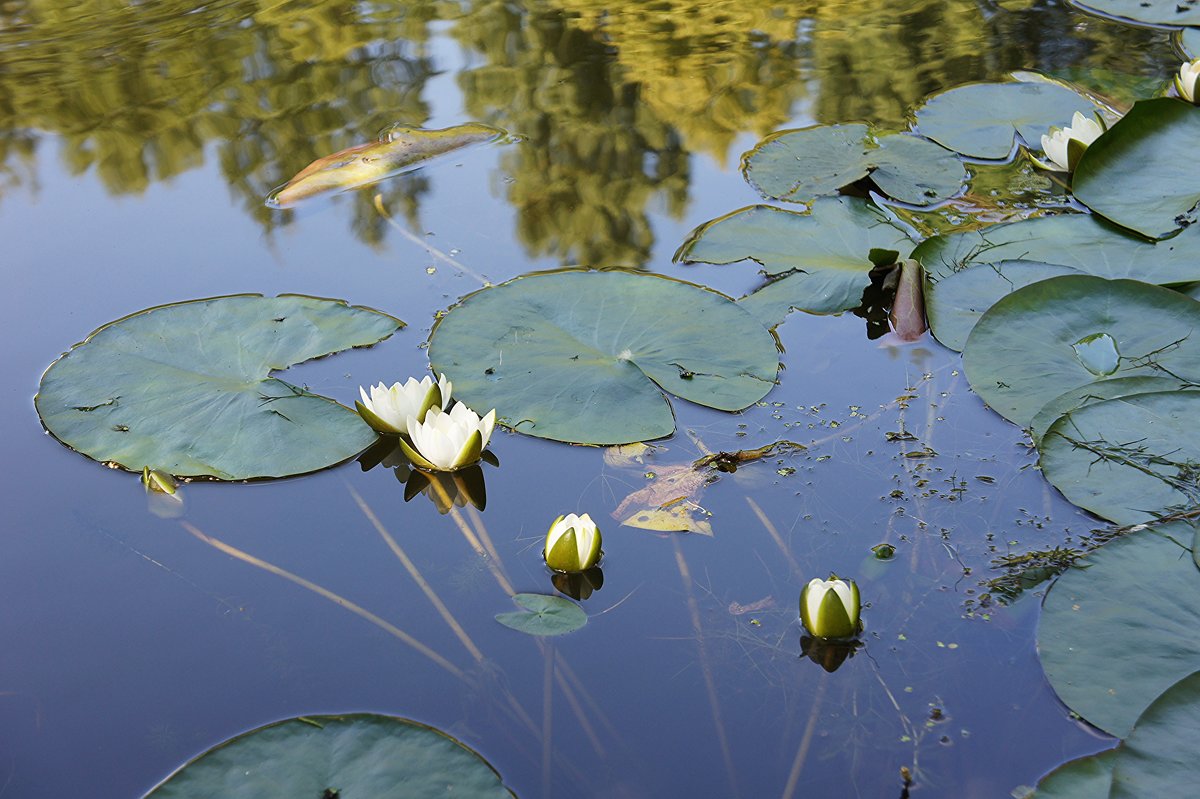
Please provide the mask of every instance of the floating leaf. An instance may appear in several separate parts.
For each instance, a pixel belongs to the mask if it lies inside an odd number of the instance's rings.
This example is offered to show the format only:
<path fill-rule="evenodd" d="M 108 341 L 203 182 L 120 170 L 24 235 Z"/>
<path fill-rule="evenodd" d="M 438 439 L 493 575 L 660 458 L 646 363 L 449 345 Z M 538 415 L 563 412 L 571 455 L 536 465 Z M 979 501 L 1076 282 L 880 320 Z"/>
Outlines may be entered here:
<path fill-rule="evenodd" d="M 1097 109 L 1092 101 L 1064 85 L 1044 80 L 1032 82 L 977 83 L 961 86 L 933 95 L 915 112 L 917 126 L 922 134 L 949 149 L 969 156 L 990 159 L 1006 159 L 1012 151 L 1016 135 L 1037 149 L 1041 137 L 1052 126 L 1067 126 L 1076 110 L 1090 117 Z"/>
<path fill-rule="evenodd" d="M 1171 376 L 1200 380 L 1200 338 L 1193 334 L 1200 326 L 1200 303 L 1171 290 L 1131 280 L 1109 280 L 1085 275 L 1068 275 L 1037 282 L 1007 295 L 986 312 L 970 333 L 963 352 L 964 366 L 971 386 L 990 407 L 1021 426 L 1028 426 L 1039 410 L 1056 397 L 1072 389 L 1105 379 L 1084 367 L 1072 346 L 1088 335 L 1109 334 L 1120 354 L 1120 366 L 1112 376 Z"/>
<path fill-rule="evenodd" d="M 710 480 L 710 476 L 706 471 L 695 468 L 691 465 L 672 465 L 659 468 L 649 484 L 629 494 L 612 513 L 613 518 L 628 526 L 660 531 L 690 531 L 712 536 L 712 528 L 706 519 L 694 516 L 692 510 L 699 507 L 697 501 L 701 493 Z"/>
<path fill-rule="evenodd" d="M 1157 98 L 1137 102 L 1130 111 L 1085 151 L 1073 178 L 1072 189 L 1076 199 L 1107 219 L 1153 239 L 1164 239 L 1196 221 L 1191 212 L 1200 199 L 1200 172 L 1194 166 L 1194 144 L 1200 136 L 1200 109 L 1184 101 L 1172 98 Z"/>
<path fill-rule="evenodd" d="M 325 194 L 352 190 L 415 169 L 434 157 L 458 150 L 473 144 L 495 141 L 507 135 L 505 131 L 478 123 L 468 123 L 440 130 L 428 130 L 402 125 L 394 125 L 385 130 L 377 141 L 352 147 L 314 161 L 267 198 L 266 205 L 275 208 L 287 208 L 309 198 Z"/>
<path fill-rule="evenodd" d="M 593 444 L 619 444 L 665 437 L 674 431 L 674 415 L 663 390 L 702 405 L 730 411 L 745 408 L 765 396 L 774 385 L 779 358 L 773 337 L 754 317 L 725 296 L 689 283 L 659 276 L 618 271 L 565 270 L 528 276 L 471 294 L 442 318 L 431 333 L 430 359 L 435 369 L 453 380 L 456 398 L 473 407 L 498 409 L 502 423 L 521 433 L 563 441 Z"/>
<path fill-rule="evenodd" d="M 289 476 L 319 470 L 352 457 L 375 441 L 375 433 L 350 409 L 269 375 L 274 371 L 341 350 L 375 344 L 404 325 L 390 316 L 338 301 L 293 295 L 268 298 L 257 295 L 239 295 L 185 302 L 148 309 L 103 326 L 53 364 L 43 376 L 35 404 L 46 428 L 66 445 L 97 460 L 140 472 L 145 466 L 178 476 L 203 476 L 229 480 Z"/>
<path fill-rule="evenodd" d="M 1116 750 L 1110 749 L 1095 755 L 1076 759 L 1061 766 L 1041 779 L 1034 794 L 1034 799 L 1107 799 L 1110 789 Z"/>
<path fill-rule="evenodd" d="M 373 799 L 513 799 L 497 772 L 473 750 L 437 729 L 409 720 L 376 714 L 358 713 L 333 716 L 307 716 L 276 722 L 235 737 L 202 754 L 179 769 L 148 794 L 146 799 L 269 799 L 280 798 Z"/>
<path fill-rule="evenodd" d="M 1200 57 L 1200 29 L 1189 27 L 1177 32 L 1177 37 L 1176 41 L 1185 58 L 1189 60 Z"/>
<path fill-rule="evenodd" d="M 1035 416 L 1029 426 L 1029 431 L 1035 444 L 1039 443 L 1045 433 L 1059 418 L 1072 411 L 1100 401 L 1145 393 L 1182 390 L 1186 388 L 1200 388 L 1171 377 L 1142 376 L 1117 378 L 1092 383 L 1068 391 L 1046 404 Z"/>
<path fill-rule="evenodd" d="M 500 623 L 515 630 L 532 635 L 541 636 L 554 636 L 569 633 L 582 628 L 587 622 L 587 614 L 578 605 L 564 598 L 547 595 L 521 593 L 511 596 L 515 603 L 529 612 L 514 612 L 498 614 L 495 618 Z"/>
<path fill-rule="evenodd" d="M 660 532 L 689 532 L 712 537 L 714 533 L 712 526 L 703 510 L 693 502 L 681 499 L 679 502 L 664 508 L 657 508 L 638 510 L 625 518 L 617 517 L 624 526 Z"/>
<path fill-rule="evenodd" d="M 1085 10 L 1095 11 L 1108 16 L 1155 25 L 1183 26 L 1192 25 L 1200 25 L 1200 8 L 1180 0 L 1072 0 Z"/>
<path fill-rule="evenodd" d="M 798 213 L 763 205 L 745 208 L 705 224 L 692 233 L 676 255 L 677 260 L 722 265 L 751 259 L 761 265 L 765 275 L 787 276 L 738 301 L 748 308 L 766 303 L 782 311 L 772 324 L 779 322 L 789 306 L 815 313 L 835 313 L 857 307 L 870 280 L 868 274 L 874 266 L 868 256 L 873 249 L 907 252 L 914 246 L 903 230 L 891 224 L 879 209 L 867 201 L 854 198 L 825 198 L 817 200 L 808 212 Z M 772 317 L 756 306 L 753 310 L 762 320 Z"/>
<path fill-rule="evenodd" d="M 1192 525 L 1179 521 L 1129 535 L 1104 545 L 1063 574 L 1046 594 L 1038 631 L 1038 650 L 1049 681 L 1064 703 L 1091 723 L 1113 735 L 1125 738 L 1144 709 L 1169 687 L 1200 667 L 1200 577 L 1187 549 L 1195 535 Z"/>
<path fill-rule="evenodd" d="M 834 194 L 839 189 L 867 177 L 886 195 L 900 201 L 916 205 L 927 205 L 957 194 L 968 177 L 965 167 L 957 155 L 928 140 L 909 134 L 897 134 L 876 137 L 863 123 L 812 127 L 775 133 L 765 139 L 743 157 L 743 171 L 747 181 L 766 197 L 787 201 L 807 203 L 819 196 Z"/>
<path fill-rule="evenodd" d="M 1001 298 L 1022 287 L 1053 277 L 1080 272 L 1070 267 L 1030 261 L 1002 261 L 994 264 L 983 264 L 951 273 L 928 285 L 926 293 L 926 310 L 931 331 L 942 344 L 956 351 L 962 351 L 970 332 L 983 314 Z"/>
<path fill-rule="evenodd" d="M 1196 756 L 1196 742 L 1200 737 L 1200 669 L 1167 689 L 1142 713 L 1128 738 L 1123 742 L 1114 761 L 1112 787 L 1109 799 L 1139 799 L 1188 795 L 1200 782 L 1200 761 Z"/>
<path fill-rule="evenodd" d="M 921 261 L 930 277 L 935 281 L 976 264 L 992 264 L 1003 261 L 1021 260 L 1068 266 L 1082 273 L 1111 279 L 1130 278 L 1161 285 L 1200 281 L 1200 227 L 1186 230 L 1170 240 L 1156 243 L 1146 241 L 1089 214 L 1065 214 L 1056 216 L 1038 217 L 1008 224 L 991 226 L 978 230 L 932 237 L 916 248 L 911 257 Z"/>
<path fill-rule="evenodd" d="M 1120 397 L 1094 403 L 1069 412 L 1049 427 L 1039 444 L 1042 473 L 1070 502 L 1121 525 L 1145 522 L 1179 509 L 1200 506 L 1200 431 L 1195 424 L 1200 412 L 1200 391 L 1171 391 Z"/>

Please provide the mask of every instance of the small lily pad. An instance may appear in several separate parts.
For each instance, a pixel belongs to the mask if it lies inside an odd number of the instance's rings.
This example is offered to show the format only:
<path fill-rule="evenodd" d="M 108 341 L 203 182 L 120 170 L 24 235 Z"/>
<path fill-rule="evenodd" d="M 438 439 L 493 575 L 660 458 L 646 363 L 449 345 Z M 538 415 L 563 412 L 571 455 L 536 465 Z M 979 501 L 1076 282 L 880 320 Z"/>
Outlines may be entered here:
<path fill-rule="evenodd" d="M 864 124 L 817 126 L 772 134 L 743 156 L 743 171 L 747 181 L 766 197 L 792 202 L 809 203 L 818 196 L 834 194 L 839 189 L 867 177 L 886 195 L 900 201 L 916 205 L 926 205 L 958 194 L 967 178 L 966 168 L 957 155 L 926 139 L 909 134 L 876 135 Z"/>
<path fill-rule="evenodd" d="M 1116 737 L 1128 736 L 1139 716 L 1162 692 L 1200 667 L 1200 578 L 1188 550 L 1196 530 L 1189 522 L 1178 521 L 1127 535 L 1100 547 L 1062 575 L 1046 594 L 1039 625 L 1038 650 L 1046 675 L 1062 702 L 1089 722 Z"/>
<path fill-rule="evenodd" d="M 35 404 L 46 429 L 66 445 L 94 459 L 140 473 L 146 467 L 177 476 L 201 476 L 229 480 L 291 476 L 325 468 L 355 456 L 374 441 L 377 435 L 351 409 L 270 375 L 274 371 L 352 347 L 368 346 L 392 335 L 404 323 L 382 313 L 339 301 L 294 295 L 239 295 L 185 302 L 148 309 L 103 326 L 53 364 L 43 376 Z"/>
<path fill-rule="evenodd" d="M 617 271 L 562 270 L 523 277 L 470 295 L 441 318 L 431 334 L 430 359 L 435 371 L 444 373 L 453 381 L 456 398 L 477 409 L 497 408 L 502 423 L 518 432 L 566 442 L 609 445 L 645 441 L 670 435 L 675 427 L 673 411 L 662 391 L 719 410 L 740 410 L 763 398 L 774 386 L 779 357 L 772 335 L 755 317 L 725 296 L 690 283 L 654 275 Z"/>
<path fill-rule="evenodd" d="M 406 719 L 374 714 L 360 714 L 304 716 L 273 723 L 235 737 L 194 758 L 148 793 L 147 799 L 362 799 L 511 799 L 515 795 L 504 786 L 498 773 L 476 752 L 437 729 Z"/>
<path fill-rule="evenodd" d="M 751 294 L 739 301 L 745 304 L 770 304 L 772 313 L 755 312 L 764 320 L 791 306 L 812 313 L 838 313 L 858 306 L 870 281 L 868 273 L 874 266 L 869 256 L 872 250 L 891 250 L 906 254 L 914 245 L 905 232 L 888 221 L 882 211 L 865 200 L 846 198 L 818 198 L 807 213 L 799 213 L 762 205 L 745 208 L 709 222 L 692 233 L 676 255 L 676 260 L 724 265 L 747 260 L 757 261 L 766 275 L 784 278 L 768 284 L 762 291 L 771 292 L 769 299 Z"/>
<path fill-rule="evenodd" d="M 1089 117 L 1098 109 L 1091 100 L 1067 86 L 1047 80 L 1025 82 L 979 83 L 963 85 L 931 96 L 914 114 L 920 133 L 949 149 L 972 157 L 1000 160 L 1010 156 L 1017 136 L 1037 149 L 1041 137 L 1052 126 L 1067 126 L 1076 110 Z"/>
<path fill-rule="evenodd" d="M 1124 525 L 1145 522 L 1171 512 L 1200 506 L 1200 432 L 1195 423 L 1200 413 L 1200 391 L 1174 391 L 1131 395 L 1100 401 L 1068 412 L 1051 425 L 1039 443 L 1040 463 L 1044 476 L 1071 502 L 1113 522 Z"/>
<path fill-rule="evenodd" d="M 513 601 L 528 612 L 512 612 L 495 615 L 498 622 L 517 631 L 536 636 L 557 636 L 575 631 L 583 627 L 587 622 L 587 614 L 576 604 L 564 598 L 555 596 L 525 593 L 519 593 L 512 596 Z"/>
<path fill-rule="evenodd" d="M 1021 426 L 1027 426 L 1047 403 L 1066 392 L 1110 377 L 1092 372 L 1079 359 L 1073 345 L 1088 336 L 1106 334 L 1112 338 L 1121 362 L 1111 377 L 1148 376 L 1172 376 L 1185 380 L 1200 380 L 1200 338 L 1193 333 L 1200 328 L 1200 303 L 1168 289 L 1132 280 L 1107 280 L 1086 275 L 1067 275 L 1037 282 L 1007 295 L 987 311 L 972 330 L 963 351 L 964 367 L 972 388 L 992 409 Z"/>
<path fill-rule="evenodd" d="M 1200 198 L 1200 173 L 1194 167 L 1194 145 L 1200 134 L 1200 109 L 1184 101 L 1173 98 L 1156 98 L 1135 103 L 1132 109 L 1084 152 L 1074 175 L 1072 186 L 1075 198 L 1099 215 L 1152 239 L 1162 239 L 1197 221 L 1192 212 Z"/>

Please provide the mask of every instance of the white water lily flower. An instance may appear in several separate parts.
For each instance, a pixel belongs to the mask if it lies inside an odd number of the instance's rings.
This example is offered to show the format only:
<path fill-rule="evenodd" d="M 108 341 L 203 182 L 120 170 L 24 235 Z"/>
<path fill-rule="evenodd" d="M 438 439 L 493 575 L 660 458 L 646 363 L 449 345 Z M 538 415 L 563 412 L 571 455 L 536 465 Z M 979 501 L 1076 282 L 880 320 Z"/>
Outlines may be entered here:
<path fill-rule="evenodd" d="M 1197 82 L 1200 77 L 1200 58 L 1182 64 L 1174 81 L 1175 88 L 1180 97 L 1191 103 L 1196 104 L 1200 101 L 1200 93 L 1196 92 Z"/>
<path fill-rule="evenodd" d="M 845 638 L 853 636 L 859 631 L 859 617 L 861 606 L 858 588 L 854 582 L 840 579 L 832 574 L 829 580 L 813 579 L 803 589 L 800 598 L 800 609 L 801 619 L 805 627 L 815 638 Z"/>
<path fill-rule="evenodd" d="M 547 565 L 556 571 L 570 573 L 586 571 L 596 565 L 601 555 L 601 535 L 599 529 L 587 513 L 578 516 L 572 513 L 565 516 L 559 516 L 550 527 L 547 535 L 543 554 Z"/>
<path fill-rule="evenodd" d="M 1106 130 L 1096 118 L 1090 118 L 1077 111 L 1073 116 L 1071 125 L 1061 129 L 1051 126 L 1049 135 L 1042 135 L 1041 140 L 1042 149 L 1049 163 L 1038 163 L 1043 167 L 1058 171 L 1069 172 L 1073 170 L 1084 150 Z"/>
<path fill-rule="evenodd" d="M 442 373 L 435 385 L 428 374 L 420 382 L 411 376 L 405 384 L 395 383 L 389 388 L 382 383 L 371 387 L 369 396 L 366 390 L 360 387 L 361 401 L 356 402 L 356 408 L 365 421 L 378 432 L 394 434 L 406 433 L 410 417 L 421 423 L 430 409 L 444 410 L 450 401 L 452 384 Z"/>
<path fill-rule="evenodd" d="M 422 423 L 410 415 L 406 429 L 412 446 L 402 438 L 399 443 L 406 456 L 419 468 L 440 471 L 452 471 L 479 461 L 494 429 L 496 410 L 492 410 L 482 418 L 461 402 L 455 404 L 448 413 L 434 406 L 430 408 Z"/>

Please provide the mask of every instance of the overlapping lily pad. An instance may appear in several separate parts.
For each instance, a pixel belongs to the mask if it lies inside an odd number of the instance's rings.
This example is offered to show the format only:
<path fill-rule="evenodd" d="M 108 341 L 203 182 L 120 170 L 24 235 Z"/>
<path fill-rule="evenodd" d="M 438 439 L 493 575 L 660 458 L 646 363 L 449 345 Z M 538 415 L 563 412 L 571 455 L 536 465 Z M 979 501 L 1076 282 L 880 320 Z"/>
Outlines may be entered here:
<path fill-rule="evenodd" d="M 897 200 L 916 205 L 926 205 L 958 194 L 967 178 L 966 168 L 957 155 L 928 140 L 909 134 L 895 134 L 876 137 L 864 123 L 812 127 L 775 133 L 765 139 L 743 157 L 743 172 L 747 180 L 766 197 L 792 202 L 807 203 L 819 196 L 833 194 L 839 189 L 867 177 L 885 194 Z"/>
<path fill-rule="evenodd" d="M 1097 402 L 1072 411 L 1051 425 L 1039 443 L 1041 469 L 1047 479 L 1073 503 L 1119 524 L 1134 524 L 1160 517 L 1170 512 L 1200 506 L 1200 433 L 1195 420 L 1200 417 L 1200 391 L 1172 391 L 1132 395 Z"/>
<path fill-rule="evenodd" d="M 391 716 L 359 713 L 333 716 L 324 715 L 300 717 L 273 723 L 236 737 L 196 757 L 147 794 L 147 799 L 323 799 L 514 799 L 496 771 L 475 752 L 445 733 L 420 723 Z"/>
<path fill-rule="evenodd" d="M 1154 243 L 1128 233 L 1090 214 L 1066 214 L 1034 218 L 960 233 L 930 237 L 914 250 L 912 257 L 922 262 L 931 278 L 935 281 L 973 265 L 1015 260 L 1035 261 L 1071 267 L 1083 273 L 1106 278 L 1130 278 L 1162 285 L 1200 281 L 1200 227 L 1190 228 L 1166 241 Z"/>
<path fill-rule="evenodd" d="M 988 159 L 1005 159 L 1012 153 L 1017 135 L 1037 149 L 1041 137 L 1052 126 L 1067 126 L 1076 110 L 1089 116 L 1097 110 L 1092 101 L 1067 86 L 1047 80 L 1024 82 L 977 83 L 956 87 L 930 97 L 915 113 L 920 133 L 949 149 L 969 156 Z"/>
<path fill-rule="evenodd" d="M 1112 774 L 1117 750 L 1111 749 L 1098 754 L 1073 760 L 1059 767 L 1039 781 L 1036 791 L 1033 795 L 1034 799 L 1105 799 L 1108 795 L 1112 782 Z"/>
<path fill-rule="evenodd" d="M 506 626 L 527 634 L 539 636 L 556 636 L 576 631 L 587 624 L 587 614 L 577 604 L 561 597 L 528 593 L 519 593 L 512 596 L 513 601 L 526 612 L 519 611 L 499 614 L 495 617 L 497 621 Z"/>
<path fill-rule="evenodd" d="M 1141 714 L 1132 732 L 1122 745 L 1114 761 L 1110 799 L 1139 799 L 1188 795 L 1200 782 L 1200 760 L 1196 756 L 1196 741 L 1200 739 L 1200 669 L 1166 690 Z"/>
<path fill-rule="evenodd" d="M 1078 270 L 1070 267 L 1031 261 L 1002 261 L 994 264 L 983 264 L 946 275 L 935 283 L 930 283 L 926 292 L 926 314 L 933 335 L 944 345 L 957 351 L 962 351 L 970 332 L 982 315 L 1000 299 L 1015 290 L 1042 280 L 1068 274 L 1079 274 Z"/>
<path fill-rule="evenodd" d="M 672 409 L 663 391 L 706 406 L 729 411 L 746 408 L 773 389 L 779 358 L 773 337 L 755 317 L 725 296 L 683 281 L 652 275 L 619 271 L 565 270 L 527 276 L 471 295 L 441 318 L 431 336 L 430 359 L 435 369 L 453 380 L 456 398 L 477 409 L 497 408 L 502 423 L 518 432 L 567 442 L 611 445 L 670 436 L 675 426 Z"/>
<path fill-rule="evenodd" d="M 1029 426 L 1029 432 L 1035 444 L 1039 443 L 1049 428 L 1065 414 L 1101 401 L 1146 393 L 1200 389 L 1199 386 L 1168 376 L 1139 376 L 1115 378 L 1089 384 L 1069 391 L 1049 402 L 1037 413 Z"/>
<path fill-rule="evenodd" d="M 1067 391 L 1115 377 L 1144 376 L 1175 376 L 1186 380 L 1200 379 L 1200 313 L 1200 303 L 1171 290 L 1131 280 L 1110 280 L 1084 275 L 1067 275 L 1037 282 L 1004 297 L 985 313 L 970 333 L 963 352 L 965 370 L 972 387 L 989 406 L 1014 423 L 1027 427 L 1046 404 Z M 1080 350 L 1082 343 L 1097 335 L 1109 336 L 1118 356 L 1117 369 L 1110 374 L 1090 365 Z"/>
<path fill-rule="evenodd" d="M 836 313 L 859 306 L 873 265 L 869 257 L 871 249 L 894 250 L 903 258 L 914 247 L 906 232 L 892 224 L 876 206 L 858 198 L 823 198 L 816 201 L 808 212 L 798 213 L 767 206 L 751 206 L 712 221 L 695 230 L 676 255 L 677 260 L 725 265 L 747 260 L 756 261 L 768 276 L 782 276 L 782 280 L 768 284 L 771 305 L 796 308 L 815 313 Z M 753 293 L 742 302 L 759 302 Z"/>
<path fill-rule="evenodd" d="M 1104 545 L 1061 576 L 1049 591 L 1044 602 L 1038 633 L 1038 650 L 1049 681 L 1064 703 L 1091 723 L 1115 736 L 1126 737 L 1141 714 L 1163 691 L 1200 668 L 1200 576 L 1188 550 L 1194 536 L 1194 526 L 1182 520 L 1132 534 Z"/>
<path fill-rule="evenodd" d="M 1085 151 L 1074 174 L 1072 188 L 1076 198 L 1097 213 L 1114 222 L 1152 239 L 1168 237 L 1196 221 L 1193 210 L 1200 198 L 1199 171 L 1192 167 L 1195 158 L 1194 145 L 1200 134 L 1200 109 L 1174 97 L 1138 101 L 1129 112 Z"/>
<path fill-rule="evenodd" d="M 1085 10 L 1095 11 L 1105 15 L 1152 25 L 1185 26 L 1200 25 L 1200 7 L 1178 0 L 1073 0 L 1073 2 Z"/>
<path fill-rule="evenodd" d="M 178 476 L 203 476 L 229 480 L 289 476 L 319 470 L 352 457 L 375 441 L 375 434 L 354 411 L 269 375 L 273 372 L 341 350 L 375 344 L 404 325 L 391 316 L 338 301 L 295 295 L 240 295 L 179 303 L 141 311 L 102 327 L 53 364 L 44 375 L 35 403 L 45 427 L 64 444 L 95 459 L 138 472 L 145 466 Z"/>

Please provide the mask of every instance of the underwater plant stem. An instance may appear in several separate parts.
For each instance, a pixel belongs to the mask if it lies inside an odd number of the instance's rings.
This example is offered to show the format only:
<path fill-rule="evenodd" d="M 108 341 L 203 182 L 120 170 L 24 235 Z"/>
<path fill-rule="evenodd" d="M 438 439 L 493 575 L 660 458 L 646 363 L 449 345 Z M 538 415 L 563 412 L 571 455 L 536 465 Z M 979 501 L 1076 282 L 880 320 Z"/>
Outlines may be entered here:
<path fill-rule="evenodd" d="M 599 739 L 593 726 L 588 720 L 576 694 L 562 673 L 565 662 L 555 651 L 554 656 L 556 663 L 554 674 L 555 680 L 579 722 L 585 734 L 599 757 L 604 758 L 608 755 Z"/>
<path fill-rule="evenodd" d="M 787 561 L 794 574 L 802 573 L 799 565 L 777 529 L 754 499 L 748 495 L 744 497 L 754 513 L 763 525 Z"/>
<path fill-rule="evenodd" d="M 399 628 L 348 599 L 306 579 L 254 556 L 205 533 L 187 521 L 180 521 L 181 526 L 192 536 L 224 553 L 300 586 L 348 610 L 397 638 L 463 682 L 470 684 L 471 680 L 462 670 L 432 649 Z"/>
<path fill-rule="evenodd" d="M 714 679 L 709 659 L 698 606 L 693 589 L 693 579 L 677 537 L 671 537 L 677 565 L 686 594 L 688 608 L 696 640 L 702 672 L 719 743 L 727 771 L 731 789 L 733 797 L 739 796 L 731 750 L 724 726 Z"/>
<path fill-rule="evenodd" d="M 438 481 L 433 481 L 430 486 L 446 504 L 450 506 L 449 514 L 452 519 L 469 544 L 479 557 L 483 559 L 503 591 L 510 597 L 517 593 L 508 579 L 495 553 L 494 547 L 486 547 L 468 524 L 459 509 L 455 507 L 444 488 Z M 486 529 L 482 532 L 486 537 Z"/>
<path fill-rule="evenodd" d="M 475 660 L 481 664 L 486 658 L 437 594 L 402 548 L 362 497 L 353 487 L 347 484 L 347 489 L 357 505 L 431 603 L 448 626 Z"/>
<path fill-rule="evenodd" d="M 815 695 L 812 709 L 789 773 L 787 782 L 782 795 L 782 799 L 792 799 L 810 747 L 820 713 L 828 681 L 828 674 L 822 672 L 820 676 L 817 691 Z"/>
<path fill-rule="evenodd" d="M 553 748 L 552 744 L 553 696 L 555 652 L 552 642 L 543 642 L 542 650 L 544 663 L 543 697 L 542 740 L 542 796 L 549 799 L 551 792 L 551 783 Z"/>
<path fill-rule="evenodd" d="M 382 194 L 377 193 L 372 200 L 377 211 L 390 226 L 411 242 L 423 248 L 436 259 L 443 262 L 462 273 L 469 275 L 485 286 L 490 285 L 490 280 L 476 272 L 409 231 L 397 223 L 383 204 Z"/>

